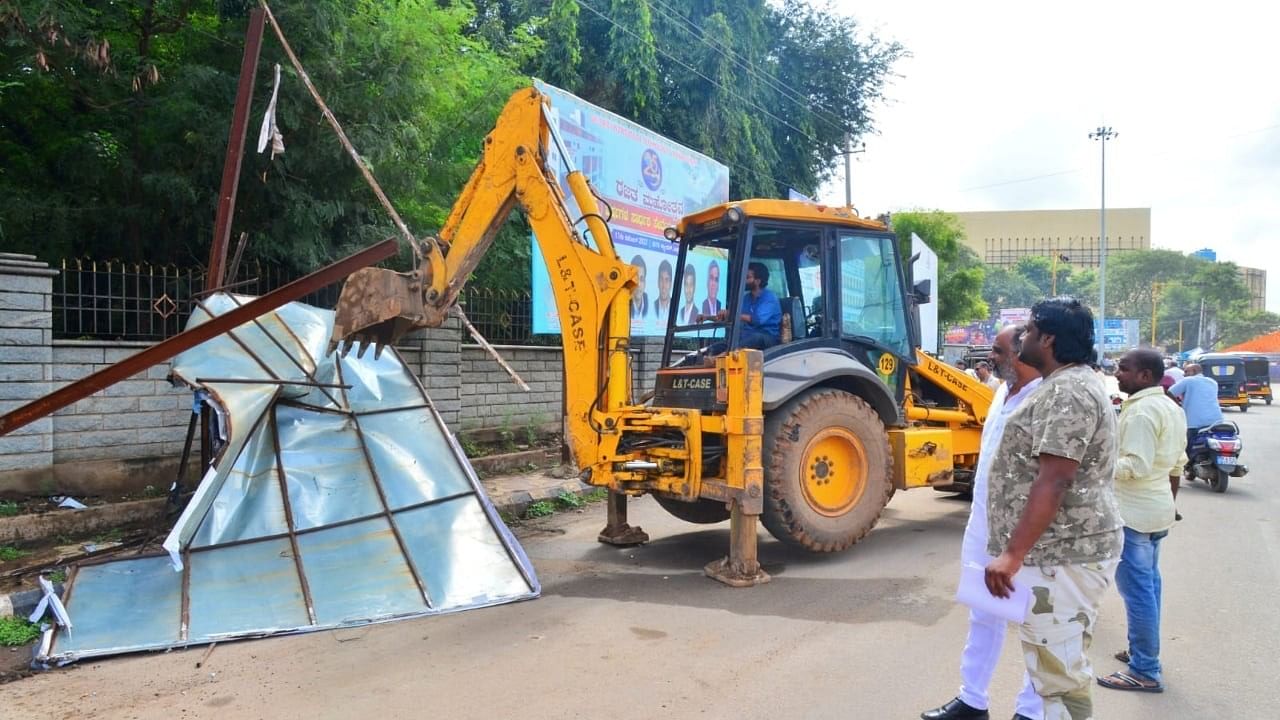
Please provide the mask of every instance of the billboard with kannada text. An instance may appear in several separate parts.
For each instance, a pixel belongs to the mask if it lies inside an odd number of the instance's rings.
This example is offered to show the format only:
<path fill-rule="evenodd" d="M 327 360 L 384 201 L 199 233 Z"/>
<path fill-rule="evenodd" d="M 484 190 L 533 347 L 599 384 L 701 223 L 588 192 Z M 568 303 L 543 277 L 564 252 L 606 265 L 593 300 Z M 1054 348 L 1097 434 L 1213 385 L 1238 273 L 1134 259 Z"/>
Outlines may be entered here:
<path fill-rule="evenodd" d="M 536 87 L 550 98 L 551 121 L 557 125 L 576 168 L 582 171 L 606 205 L 605 212 L 615 247 L 622 259 L 639 268 L 640 286 L 632 298 L 632 335 L 664 335 L 671 303 L 681 303 L 682 293 L 672 285 L 679 248 L 664 238 L 661 232 L 689 213 L 728 201 L 729 175 L 727 166 L 548 84 L 535 81 Z M 559 334 L 560 326 L 547 270 L 534 236 L 532 258 L 533 332 Z M 687 263 L 697 278 L 696 289 L 703 296 L 693 302 L 717 308 L 724 306 L 726 281 L 721 283 L 718 277 L 728 272 L 727 261 L 706 253 L 692 254 Z M 553 147 L 548 156 L 549 168 L 553 168 L 569 201 L 571 217 L 581 217 L 566 185 L 564 164 Z"/>

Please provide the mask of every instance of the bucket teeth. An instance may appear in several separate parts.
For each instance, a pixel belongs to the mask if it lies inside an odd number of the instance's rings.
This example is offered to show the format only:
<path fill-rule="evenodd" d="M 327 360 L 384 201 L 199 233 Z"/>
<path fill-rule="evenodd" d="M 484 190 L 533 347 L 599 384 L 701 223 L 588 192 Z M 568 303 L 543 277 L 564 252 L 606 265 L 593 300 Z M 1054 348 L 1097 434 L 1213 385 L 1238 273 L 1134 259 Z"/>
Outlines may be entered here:
<path fill-rule="evenodd" d="M 366 268 L 352 274 L 344 285 L 335 312 L 334 329 L 330 344 L 330 352 L 342 344 L 344 356 L 356 342 L 362 346 L 357 349 L 357 357 L 363 357 L 370 344 L 375 344 L 375 358 L 379 358 L 384 348 L 415 328 L 427 326 L 419 274 L 399 273 L 381 268 Z"/>

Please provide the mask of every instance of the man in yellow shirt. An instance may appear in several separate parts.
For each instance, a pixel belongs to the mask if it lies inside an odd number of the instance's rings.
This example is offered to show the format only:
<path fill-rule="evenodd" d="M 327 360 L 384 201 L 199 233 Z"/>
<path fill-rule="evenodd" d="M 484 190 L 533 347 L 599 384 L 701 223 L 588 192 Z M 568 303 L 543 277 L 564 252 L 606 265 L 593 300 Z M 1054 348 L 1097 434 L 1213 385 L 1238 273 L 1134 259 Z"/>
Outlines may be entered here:
<path fill-rule="evenodd" d="M 1118 457 L 1115 468 L 1115 493 L 1124 525 L 1124 543 L 1115 583 L 1126 605 L 1129 649 L 1116 657 L 1128 662 L 1129 670 L 1097 679 L 1101 686 L 1119 690 L 1163 692 L 1163 684 L 1159 653 L 1159 629 L 1161 610 L 1161 577 L 1158 564 L 1160 543 L 1175 522 L 1175 493 L 1185 458 L 1186 420 L 1179 407 L 1165 395 L 1159 383 L 1164 373 L 1162 357 L 1152 349 L 1135 349 L 1121 358 L 1116 376 L 1121 390 L 1130 395 L 1123 405 L 1118 426 Z"/>

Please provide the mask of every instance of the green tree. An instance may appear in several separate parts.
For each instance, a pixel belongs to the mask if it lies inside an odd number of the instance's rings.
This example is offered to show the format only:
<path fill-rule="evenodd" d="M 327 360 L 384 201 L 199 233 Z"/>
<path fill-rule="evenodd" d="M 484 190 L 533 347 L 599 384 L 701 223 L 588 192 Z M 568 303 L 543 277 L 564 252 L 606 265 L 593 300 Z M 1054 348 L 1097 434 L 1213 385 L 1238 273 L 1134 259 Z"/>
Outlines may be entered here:
<path fill-rule="evenodd" d="M 1245 311 L 1234 310 L 1223 314 L 1219 321 L 1218 330 L 1216 340 L 1218 345 L 1228 347 L 1242 343 L 1261 335 L 1280 330 L 1280 315 L 1265 311 L 1243 310 Z"/>
<path fill-rule="evenodd" d="M 984 279 L 982 297 L 992 311 L 1008 308 L 1028 307 L 1044 297 L 1044 293 L 1029 279 L 1014 269 L 990 266 L 984 269 Z"/>
<path fill-rule="evenodd" d="M 613 72 L 613 110 L 643 125 L 652 125 L 659 113 L 658 63 L 649 0 L 611 0 L 609 15 L 615 23 L 609 30 L 606 61 Z"/>
<path fill-rule="evenodd" d="M 909 249 L 912 233 L 918 235 L 938 256 L 939 286 L 937 290 L 939 305 L 939 321 L 941 325 L 960 323 L 985 318 L 988 314 L 988 306 L 983 297 L 984 267 L 978 257 L 963 243 L 964 235 L 963 227 L 956 216 L 939 210 L 898 212 L 892 216 L 892 226 L 901 246 Z"/>
<path fill-rule="evenodd" d="M 550 9 L 545 28 L 545 44 L 539 60 L 540 65 L 539 76 L 551 84 L 571 92 L 576 92 L 581 81 L 579 69 L 582 58 L 582 51 L 578 33 L 578 27 L 580 11 L 577 0 L 553 0 Z"/>
<path fill-rule="evenodd" d="M 695 118 L 695 147 L 720 149 L 718 159 L 732 167 L 731 176 L 734 191 L 744 197 L 771 196 L 778 190 L 770 177 L 771 165 L 776 156 L 766 128 L 735 87 L 740 72 L 730 56 L 716 49 L 715 43 L 731 44 L 734 32 L 724 14 L 715 13 L 704 20 L 701 66 L 712 82 L 701 81 L 700 99 L 691 104 L 690 115 Z"/>
<path fill-rule="evenodd" d="M 0 11 L 0 82 L 6 98 L 0 106 L 0 155 L 6 158 L 0 180 L 0 228 L 6 249 L 33 251 L 48 259 L 77 254 L 193 265 L 207 257 L 243 43 L 248 3 L 220 0 L 104 4 L 89 12 L 83 3 L 23 0 Z M 417 0 L 350 4 L 336 0 L 277 0 L 272 9 L 309 74 L 411 228 L 423 235 L 439 226 L 479 155 L 480 143 L 507 94 L 525 81 L 517 72 L 518 50 L 503 56 L 466 31 L 476 18 L 468 6 Z M 249 255 L 299 271 L 396 232 L 344 152 L 268 30 L 263 47 L 249 135 L 253 137 L 270 92 L 273 63 L 284 66 L 278 113 L 287 151 L 274 159 L 251 152 L 245 155 L 233 231 L 250 234 Z"/>
<path fill-rule="evenodd" d="M 1141 250 L 1119 254 L 1109 259 L 1107 277 L 1107 317 L 1137 318 L 1140 322 L 1140 336 L 1144 342 L 1150 342 L 1153 305 L 1156 316 L 1156 345 L 1188 350 L 1199 342 L 1210 349 L 1250 327 L 1266 326 L 1266 316 L 1251 317 L 1248 290 L 1240 277 L 1238 267 L 1231 263 L 1214 263 L 1169 250 Z M 1178 341 L 1180 326 L 1183 340 L 1180 348 Z"/>

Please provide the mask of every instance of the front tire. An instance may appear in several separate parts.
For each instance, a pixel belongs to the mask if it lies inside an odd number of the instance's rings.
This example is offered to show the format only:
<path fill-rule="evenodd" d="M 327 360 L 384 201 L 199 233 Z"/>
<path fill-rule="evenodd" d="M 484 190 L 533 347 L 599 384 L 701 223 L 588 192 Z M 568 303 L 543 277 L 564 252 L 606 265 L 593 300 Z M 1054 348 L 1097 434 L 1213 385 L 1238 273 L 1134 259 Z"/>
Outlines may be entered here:
<path fill-rule="evenodd" d="M 842 390 L 814 389 L 799 396 L 766 416 L 763 448 L 765 493 L 762 523 L 777 540 L 814 552 L 832 552 L 847 549 L 867 534 L 874 526 L 892 494 L 892 455 L 884 425 L 874 410 L 862 399 Z"/>
<path fill-rule="evenodd" d="M 1249 405 L 1247 403 L 1245 404 L 1240 406 L 1240 409 L 1242 413 L 1247 413 L 1249 409 Z"/>

